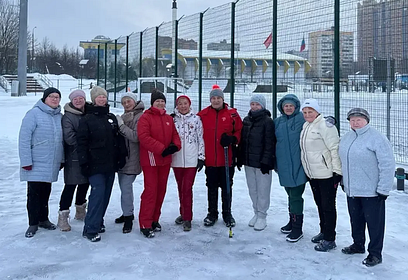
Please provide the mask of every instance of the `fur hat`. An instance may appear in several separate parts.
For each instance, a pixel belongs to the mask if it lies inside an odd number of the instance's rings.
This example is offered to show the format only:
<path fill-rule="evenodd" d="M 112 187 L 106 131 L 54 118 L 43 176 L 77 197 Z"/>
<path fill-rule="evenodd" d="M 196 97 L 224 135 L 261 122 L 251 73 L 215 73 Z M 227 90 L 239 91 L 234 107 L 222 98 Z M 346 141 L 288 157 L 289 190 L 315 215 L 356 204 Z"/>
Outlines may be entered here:
<path fill-rule="evenodd" d="M 365 109 L 361 108 L 352 108 L 347 114 L 347 120 L 350 121 L 350 117 L 354 116 L 357 117 L 362 117 L 366 119 L 368 124 L 370 121 L 370 116 L 368 112 Z"/>
<path fill-rule="evenodd" d="M 312 98 L 308 99 L 306 99 L 302 105 L 301 108 L 302 111 L 303 109 L 308 107 L 313 109 L 318 113 L 320 113 L 320 107 L 317 100 Z"/>
<path fill-rule="evenodd" d="M 156 88 L 155 87 L 152 91 L 151 96 L 151 107 L 155 101 L 159 99 L 163 99 L 165 102 L 166 104 L 166 98 L 164 94 L 159 90 Z"/>
<path fill-rule="evenodd" d="M 44 103 L 45 101 L 45 100 L 50 94 L 54 93 L 58 93 L 61 99 L 61 94 L 59 90 L 53 87 L 50 87 L 46 89 L 45 88 L 42 99 L 41 99 Z"/>
<path fill-rule="evenodd" d="M 255 102 L 260 104 L 263 109 L 267 108 L 266 107 L 266 100 L 264 96 L 260 94 L 255 94 L 251 97 L 250 102 L 250 103 Z"/>
<path fill-rule="evenodd" d="M 86 96 L 84 91 L 80 89 L 75 89 L 77 90 L 72 91 L 69 96 L 69 98 L 71 102 L 77 97 L 83 97 L 86 101 Z"/>
<path fill-rule="evenodd" d="M 106 90 L 101 87 L 97 86 L 94 86 L 90 92 L 91 98 L 92 103 L 95 103 L 96 96 L 97 97 L 101 95 L 105 95 L 104 96 L 108 97 L 108 95 L 106 91 Z"/>
<path fill-rule="evenodd" d="M 224 94 L 223 92 L 218 85 L 214 85 L 213 84 L 212 89 L 210 93 L 210 101 L 211 99 L 211 98 L 216 96 L 221 97 L 224 101 Z"/>
<path fill-rule="evenodd" d="M 124 98 L 130 98 L 134 100 L 135 104 L 136 104 L 138 100 L 137 99 L 136 95 L 134 93 L 130 92 L 125 92 L 127 93 L 122 94 L 121 98 L 121 102 Z"/>
<path fill-rule="evenodd" d="M 176 102 L 177 105 L 179 99 L 182 98 L 188 99 L 186 100 L 188 101 L 190 106 L 191 106 L 191 102 L 190 98 L 186 95 L 179 95 L 181 96 L 177 97 Z"/>

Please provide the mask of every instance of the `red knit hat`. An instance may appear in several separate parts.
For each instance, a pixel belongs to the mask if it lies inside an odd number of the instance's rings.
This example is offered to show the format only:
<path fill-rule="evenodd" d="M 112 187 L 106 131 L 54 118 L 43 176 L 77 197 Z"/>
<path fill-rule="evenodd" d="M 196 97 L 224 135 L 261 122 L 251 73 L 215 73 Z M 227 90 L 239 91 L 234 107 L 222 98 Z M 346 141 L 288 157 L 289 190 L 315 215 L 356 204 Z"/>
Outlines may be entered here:
<path fill-rule="evenodd" d="M 188 100 L 190 106 L 191 106 L 191 102 L 190 98 L 186 95 L 180 95 L 176 100 L 176 104 L 177 104 L 180 98 L 184 98 Z"/>

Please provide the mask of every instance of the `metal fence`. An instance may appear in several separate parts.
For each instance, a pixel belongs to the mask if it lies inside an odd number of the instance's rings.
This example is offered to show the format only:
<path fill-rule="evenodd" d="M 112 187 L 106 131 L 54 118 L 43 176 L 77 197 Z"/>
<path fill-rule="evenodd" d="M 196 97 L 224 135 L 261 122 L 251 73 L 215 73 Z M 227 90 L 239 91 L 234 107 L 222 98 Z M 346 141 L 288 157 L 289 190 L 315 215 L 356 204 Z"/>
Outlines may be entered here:
<path fill-rule="evenodd" d="M 274 117 L 279 114 L 275 107 L 280 98 L 287 93 L 294 93 L 302 100 L 312 97 L 318 99 L 324 115 L 333 115 L 339 119 L 341 135 L 349 130 L 345 115 L 349 109 L 356 106 L 366 108 L 372 116 L 371 124 L 389 137 L 393 145 L 397 162 L 407 165 L 408 127 L 407 115 L 408 99 L 408 0 L 286 0 L 241 0 L 205 10 L 196 14 L 180 17 L 175 23 L 171 21 L 106 42 L 98 42 L 98 69 L 97 74 L 98 84 L 106 88 L 111 95 L 110 99 L 116 100 L 118 93 L 129 90 L 142 94 L 154 86 L 165 87 L 169 100 L 184 92 L 192 98 L 194 109 L 199 110 L 209 105 L 208 94 L 213 84 L 218 84 L 224 90 L 227 102 L 238 109 L 243 118 L 249 110 L 249 100 L 252 92 L 264 94 L 267 99 L 267 107 Z M 136 81 L 140 77 L 178 77 L 178 81 L 169 86 L 156 81 L 147 82 L 138 90 Z"/>

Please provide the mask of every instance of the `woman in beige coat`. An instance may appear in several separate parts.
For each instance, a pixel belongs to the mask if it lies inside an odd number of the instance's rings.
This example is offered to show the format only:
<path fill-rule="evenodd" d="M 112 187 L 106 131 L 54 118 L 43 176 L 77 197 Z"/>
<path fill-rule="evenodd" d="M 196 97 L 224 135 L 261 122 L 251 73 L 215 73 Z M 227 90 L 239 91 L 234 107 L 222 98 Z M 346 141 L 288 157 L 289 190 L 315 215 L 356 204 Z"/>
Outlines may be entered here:
<path fill-rule="evenodd" d="M 316 99 L 306 99 L 301 108 L 306 121 L 303 127 L 300 138 L 301 156 L 302 164 L 305 172 L 310 181 L 311 186 L 315 202 L 317 206 L 320 220 L 320 233 L 312 238 L 312 242 L 317 243 L 314 250 L 327 252 L 336 247 L 335 238 L 336 233 L 335 231 L 337 214 L 336 211 L 336 198 L 337 186 L 341 179 L 341 165 L 338 152 L 339 142 L 338 131 L 334 125 L 326 121 L 322 114 L 320 114 L 320 108 Z"/>

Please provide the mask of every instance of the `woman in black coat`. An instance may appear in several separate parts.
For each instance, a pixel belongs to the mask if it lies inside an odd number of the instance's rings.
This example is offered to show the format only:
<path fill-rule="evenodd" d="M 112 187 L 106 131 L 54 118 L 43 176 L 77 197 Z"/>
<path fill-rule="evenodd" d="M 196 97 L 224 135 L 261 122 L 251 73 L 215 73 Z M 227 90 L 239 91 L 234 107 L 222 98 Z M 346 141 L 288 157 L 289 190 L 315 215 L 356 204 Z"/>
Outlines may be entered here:
<path fill-rule="evenodd" d="M 65 185 L 60 200 L 58 222 L 57 226 L 59 227 L 61 231 L 70 231 L 71 227 L 68 221 L 71 206 L 74 194 L 76 189 L 76 200 L 75 204 L 76 210 L 75 219 L 84 221 L 86 213 L 86 196 L 89 185 L 88 178 L 81 174 L 78 160 L 77 147 L 77 133 L 80 119 L 84 114 L 84 108 L 86 101 L 85 92 L 79 89 L 72 91 L 69 96 L 70 102 L 64 106 L 64 115 L 62 118 L 62 123 L 64 143 L 65 164 L 64 169 L 64 181 Z"/>
<path fill-rule="evenodd" d="M 270 194 L 272 179 L 272 174 L 271 170 L 274 168 L 275 152 L 275 147 L 276 141 L 274 124 L 269 111 L 265 109 L 266 101 L 263 95 L 258 94 L 252 96 L 250 103 L 251 109 L 243 121 L 243 126 L 241 134 L 241 141 L 239 147 L 239 161 L 238 166 L 245 165 L 245 171 L 247 183 L 254 211 L 254 217 L 249 221 L 248 225 L 258 231 L 263 230 L 266 226 L 266 217 L 270 202 Z"/>
<path fill-rule="evenodd" d="M 119 133 L 118 124 L 115 115 L 109 113 L 109 106 L 107 103 L 107 92 L 101 87 L 95 86 L 91 91 L 91 97 L 93 105 L 85 104 L 85 115 L 80 121 L 77 137 L 78 147 L 78 156 L 82 174 L 89 177 L 89 181 L 91 185 L 91 192 L 89 199 L 88 211 L 86 215 L 83 236 L 93 242 L 102 240 L 99 233 L 105 232 L 105 227 L 103 223 L 103 219 L 109 202 L 116 171 L 124 166 L 127 152 L 124 139 Z"/>

